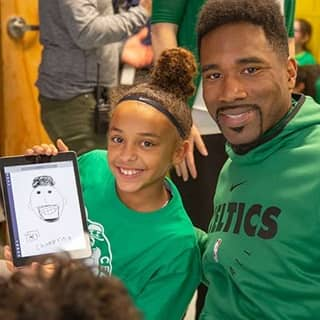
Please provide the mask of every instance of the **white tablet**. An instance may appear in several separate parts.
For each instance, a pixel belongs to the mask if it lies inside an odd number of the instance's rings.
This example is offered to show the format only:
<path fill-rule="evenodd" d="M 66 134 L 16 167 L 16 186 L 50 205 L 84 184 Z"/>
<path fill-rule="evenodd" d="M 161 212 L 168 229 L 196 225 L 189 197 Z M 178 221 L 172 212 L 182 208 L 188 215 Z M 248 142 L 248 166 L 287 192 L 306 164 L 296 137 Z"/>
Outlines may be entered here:
<path fill-rule="evenodd" d="M 91 253 L 85 210 L 81 190 L 76 156 L 75 152 L 64 152 L 54 156 L 26 156 L 4 157 L 0 158 L 0 170 L 4 204 L 13 258 L 14 266 L 20 266 L 40 258 L 43 260 L 43 255 L 50 255 L 60 252 L 68 252 L 71 258 L 77 259 L 89 257 Z"/>

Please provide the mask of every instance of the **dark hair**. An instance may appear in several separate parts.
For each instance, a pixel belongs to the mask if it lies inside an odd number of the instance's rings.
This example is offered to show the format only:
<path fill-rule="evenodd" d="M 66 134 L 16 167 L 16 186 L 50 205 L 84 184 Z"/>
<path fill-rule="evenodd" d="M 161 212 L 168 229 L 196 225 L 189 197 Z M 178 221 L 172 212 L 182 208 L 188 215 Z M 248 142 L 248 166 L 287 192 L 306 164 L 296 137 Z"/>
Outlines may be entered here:
<path fill-rule="evenodd" d="M 316 83 L 317 81 L 320 77 L 320 66 L 318 65 L 307 65 L 303 66 L 298 66 L 296 82 L 296 86 L 301 83 L 305 84 L 304 85 L 304 88 L 302 92 L 306 95 L 313 97 L 315 100 L 316 96 Z"/>
<path fill-rule="evenodd" d="M 191 111 L 187 103 L 188 98 L 194 93 L 195 88 L 193 82 L 193 78 L 196 73 L 196 64 L 194 56 L 188 50 L 181 48 L 174 48 L 163 51 L 152 71 L 149 82 L 139 84 L 130 88 L 125 94 L 118 99 L 117 104 L 123 100 L 131 100 L 131 97 L 141 97 L 141 100 L 151 100 L 164 109 L 165 113 L 170 113 L 174 119 L 173 122 L 177 122 L 176 126 L 182 138 L 187 139 L 190 134 L 192 123 Z M 181 133 L 179 129 L 181 127 Z"/>
<path fill-rule="evenodd" d="M 307 20 L 300 18 L 295 20 L 299 23 L 299 29 L 300 27 L 299 33 L 300 31 L 303 36 L 308 36 L 309 38 L 308 40 L 309 40 L 311 36 L 312 34 L 312 26 Z M 307 44 L 308 41 L 302 44 L 302 46 L 305 51 L 308 51 Z"/>
<path fill-rule="evenodd" d="M 283 16 L 282 16 L 279 4 L 274 0 L 208 0 L 204 5 L 200 13 L 197 27 L 198 37 L 198 48 L 200 48 L 201 41 L 204 36 L 211 31 L 227 24 L 232 24 L 244 22 L 259 26 L 264 30 L 265 36 L 276 52 L 277 52 L 286 59 L 289 55 L 287 34 Z"/>
<path fill-rule="evenodd" d="M 49 276 L 40 265 L 34 273 L 23 273 L 23 271 L 19 271 L 15 273 L 8 279 L 0 278 L 0 319 L 13 320 L 104 320 L 141 320 L 141 315 L 134 305 L 129 295 L 121 281 L 112 276 L 100 277 L 96 276 L 90 268 L 78 261 L 71 261 L 66 258 L 57 258 L 53 257 L 53 262 L 55 266 L 53 273 Z"/>
<path fill-rule="evenodd" d="M 51 176 L 47 176 L 43 175 L 44 176 L 39 176 L 34 178 L 32 183 L 32 187 L 35 188 L 39 186 L 54 186 L 55 184 L 55 182 Z"/>

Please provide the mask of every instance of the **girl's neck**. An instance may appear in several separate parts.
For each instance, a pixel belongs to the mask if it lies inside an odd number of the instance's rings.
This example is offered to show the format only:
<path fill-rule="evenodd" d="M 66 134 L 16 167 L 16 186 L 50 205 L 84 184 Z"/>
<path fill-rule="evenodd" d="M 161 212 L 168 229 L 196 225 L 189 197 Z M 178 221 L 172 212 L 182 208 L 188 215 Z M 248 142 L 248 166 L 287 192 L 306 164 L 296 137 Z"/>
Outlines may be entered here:
<path fill-rule="evenodd" d="M 118 195 L 121 201 L 129 208 L 140 213 L 149 213 L 160 209 L 166 206 L 169 201 L 171 197 L 169 190 L 166 187 L 164 182 L 158 186 L 154 186 L 143 189 L 136 192 L 124 192 L 117 190 Z"/>

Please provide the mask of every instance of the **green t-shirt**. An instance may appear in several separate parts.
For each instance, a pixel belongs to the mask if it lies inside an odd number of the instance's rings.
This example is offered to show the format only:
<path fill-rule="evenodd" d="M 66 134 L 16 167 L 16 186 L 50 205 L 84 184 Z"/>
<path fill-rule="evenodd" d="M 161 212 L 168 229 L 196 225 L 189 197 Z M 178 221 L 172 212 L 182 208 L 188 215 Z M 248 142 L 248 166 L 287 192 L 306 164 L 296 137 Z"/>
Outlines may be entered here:
<path fill-rule="evenodd" d="M 314 57 L 311 53 L 307 51 L 304 51 L 297 54 L 296 54 L 295 58 L 297 62 L 298 66 L 313 65 L 317 63 L 315 58 Z"/>
<path fill-rule="evenodd" d="M 140 213 L 130 209 L 123 204 L 116 193 L 115 180 L 108 166 L 106 151 L 97 150 L 82 155 L 79 159 L 79 165 L 82 187 L 85 203 L 88 213 L 88 226 L 93 254 L 89 263 L 97 267 L 97 273 L 115 275 L 123 281 L 138 308 L 143 312 L 145 320 L 174 320 L 181 319 L 195 290 L 200 282 L 200 254 L 194 229 L 190 220 L 184 209 L 179 193 L 173 183 L 169 179 L 165 180 L 173 196 L 165 207 L 151 213 Z"/>
<path fill-rule="evenodd" d="M 206 320 L 218 319 L 229 320 L 283 319 L 287 320 L 318 319 L 320 312 L 320 274 L 319 270 L 320 248 L 319 222 L 320 218 L 319 194 L 320 186 L 319 172 L 320 150 L 320 107 L 309 97 L 297 96 L 297 103 L 286 117 L 264 136 L 263 142 L 243 155 L 236 154 L 228 145 L 227 150 L 229 158 L 221 171 L 214 200 L 214 215 L 210 224 L 206 247 L 203 257 L 203 271 L 208 288 L 208 292 L 201 319 Z"/>

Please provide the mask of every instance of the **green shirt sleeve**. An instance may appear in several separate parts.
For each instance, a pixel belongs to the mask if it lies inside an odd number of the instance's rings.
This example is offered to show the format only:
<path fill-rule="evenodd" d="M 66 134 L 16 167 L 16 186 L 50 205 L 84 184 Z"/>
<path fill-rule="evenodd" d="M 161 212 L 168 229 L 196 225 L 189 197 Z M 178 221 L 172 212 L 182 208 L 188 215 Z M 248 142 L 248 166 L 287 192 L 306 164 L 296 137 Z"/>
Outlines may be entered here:
<path fill-rule="evenodd" d="M 201 255 L 204 251 L 206 246 L 207 236 L 208 236 L 206 232 L 199 228 L 195 227 L 194 227 L 197 240 Z"/>
<path fill-rule="evenodd" d="M 176 24 L 179 25 L 183 19 L 186 6 L 186 1 L 188 0 L 176 0 L 172 1 L 164 0 L 153 0 L 152 3 L 152 12 L 151 23 L 159 23 L 163 22 Z"/>
<path fill-rule="evenodd" d="M 296 1 L 294 0 L 285 0 L 284 3 L 284 10 L 285 22 L 287 30 L 288 36 L 289 38 L 293 38 L 294 36 L 294 28 L 295 10 L 295 5 Z"/>

